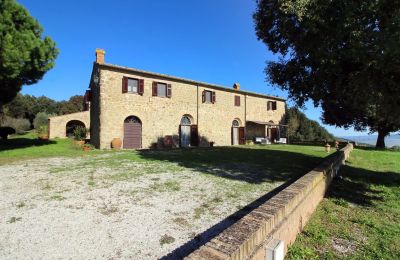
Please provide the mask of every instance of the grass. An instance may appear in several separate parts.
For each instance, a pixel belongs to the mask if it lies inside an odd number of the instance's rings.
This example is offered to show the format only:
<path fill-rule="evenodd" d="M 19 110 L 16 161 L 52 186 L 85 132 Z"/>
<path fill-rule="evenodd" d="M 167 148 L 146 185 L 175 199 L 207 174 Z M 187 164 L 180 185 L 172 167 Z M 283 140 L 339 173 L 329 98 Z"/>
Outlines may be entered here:
<path fill-rule="evenodd" d="M 341 169 L 340 173 L 342 177 L 334 180 L 325 199 L 318 207 L 303 231 L 297 238 L 295 243 L 289 248 L 287 259 L 400 259 L 400 152 L 368 149 L 355 149 L 350 156 L 346 166 Z"/>
<path fill-rule="evenodd" d="M 22 160 L 39 158 L 63 156 L 88 156 L 101 152 L 97 151 L 85 152 L 76 146 L 72 140 L 68 139 L 55 139 L 47 141 L 38 139 L 35 133 L 32 132 L 27 134 L 21 135 L 15 135 L 7 140 L 0 140 L 0 165 L 9 163 L 14 161 L 18 161 Z"/>

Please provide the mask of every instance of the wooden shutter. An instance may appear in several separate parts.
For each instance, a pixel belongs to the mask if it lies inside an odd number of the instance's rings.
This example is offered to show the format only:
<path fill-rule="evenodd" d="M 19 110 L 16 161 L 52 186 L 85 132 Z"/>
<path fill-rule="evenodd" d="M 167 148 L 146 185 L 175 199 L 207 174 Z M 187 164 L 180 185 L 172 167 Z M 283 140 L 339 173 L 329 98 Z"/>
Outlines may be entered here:
<path fill-rule="evenodd" d="M 212 93 L 212 98 L 211 99 L 212 103 L 215 103 L 216 101 L 216 95 L 214 91 Z"/>
<path fill-rule="evenodd" d="M 139 83 L 138 90 L 138 94 L 143 95 L 144 91 L 144 79 L 139 79 L 138 82 Z"/>
<path fill-rule="evenodd" d="M 235 96 L 234 103 L 235 106 L 240 106 L 240 96 Z"/>
<path fill-rule="evenodd" d="M 152 96 L 157 96 L 158 95 L 157 91 L 158 93 L 157 88 L 157 82 L 153 82 L 152 87 Z"/>
<path fill-rule="evenodd" d="M 123 77 L 122 80 L 122 93 L 127 93 L 128 91 L 128 79 L 127 77 Z"/>
<path fill-rule="evenodd" d="M 166 94 L 168 98 L 171 98 L 172 94 L 172 88 L 171 84 L 167 84 L 167 87 Z"/>
<path fill-rule="evenodd" d="M 202 103 L 205 103 L 206 101 L 206 92 L 207 91 L 203 90 L 202 95 Z"/>
<path fill-rule="evenodd" d="M 239 127 L 239 144 L 241 145 L 245 144 L 245 127 Z"/>
<path fill-rule="evenodd" d="M 273 102 L 272 103 L 272 110 L 276 110 L 277 108 L 277 102 L 275 101 Z"/>
<path fill-rule="evenodd" d="M 190 128 L 190 145 L 193 146 L 198 146 L 199 144 L 198 130 L 198 126 L 196 125 L 191 125 Z"/>
<path fill-rule="evenodd" d="M 271 110 L 271 101 L 268 101 L 267 104 L 267 109 L 268 111 Z"/>

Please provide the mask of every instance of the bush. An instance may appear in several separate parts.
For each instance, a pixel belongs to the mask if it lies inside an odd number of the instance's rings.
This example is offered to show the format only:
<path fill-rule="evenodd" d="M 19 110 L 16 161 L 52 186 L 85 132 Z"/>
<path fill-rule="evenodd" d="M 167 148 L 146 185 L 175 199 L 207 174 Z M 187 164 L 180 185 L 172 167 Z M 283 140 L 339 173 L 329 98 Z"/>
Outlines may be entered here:
<path fill-rule="evenodd" d="M 25 133 L 25 132 L 30 130 L 31 126 L 31 125 L 28 119 L 22 118 L 14 118 L 6 116 L 4 119 L 2 126 L 7 126 L 12 128 L 19 134 Z"/>
<path fill-rule="evenodd" d="M 7 140 L 8 136 L 8 135 L 15 134 L 16 132 L 14 128 L 6 126 L 7 127 L 0 127 L 0 135 L 1 139 L 6 140 Z"/>
<path fill-rule="evenodd" d="M 48 124 L 48 119 L 50 115 L 44 112 L 41 112 L 37 113 L 33 122 L 34 128 L 38 131 L 41 127 L 46 126 L 47 128 Z"/>
<path fill-rule="evenodd" d="M 87 135 L 88 130 L 86 130 L 88 129 L 82 126 L 76 126 L 73 131 L 74 139 L 76 140 L 80 140 L 78 141 L 85 139 Z"/>

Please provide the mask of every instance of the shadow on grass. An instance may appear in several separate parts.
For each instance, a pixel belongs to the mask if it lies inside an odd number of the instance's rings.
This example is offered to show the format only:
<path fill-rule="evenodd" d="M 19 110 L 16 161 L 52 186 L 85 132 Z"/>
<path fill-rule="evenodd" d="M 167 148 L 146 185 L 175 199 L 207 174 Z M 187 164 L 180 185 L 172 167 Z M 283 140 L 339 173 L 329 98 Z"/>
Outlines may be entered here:
<path fill-rule="evenodd" d="M 324 158 L 294 152 L 286 151 L 262 149 L 227 147 L 218 147 L 218 148 L 175 150 L 160 151 L 148 150 L 139 151 L 139 156 L 146 159 L 173 162 L 178 163 L 180 166 L 211 175 L 255 184 L 266 182 L 286 181 L 296 179 L 321 162 Z"/>
<path fill-rule="evenodd" d="M 373 171 L 361 168 L 357 168 L 349 165 L 344 165 L 339 172 L 344 174 L 333 181 L 328 192 L 327 197 L 331 198 L 342 199 L 350 203 L 351 203 L 363 206 L 371 206 L 374 201 L 382 201 L 381 192 L 371 189 L 369 185 L 382 185 L 388 187 L 393 187 L 400 186 L 400 174 L 393 172 L 383 172 Z"/>
<path fill-rule="evenodd" d="M 249 213 L 264 203 L 278 193 L 295 181 L 293 180 L 281 185 L 270 192 L 262 196 L 253 202 L 244 207 L 240 210 L 232 214 L 218 223 L 199 234 L 189 241 L 174 250 L 170 253 L 160 258 L 162 260 L 171 260 L 182 259 L 186 257 L 197 249 L 204 245 L 208 242 L 214 238 L 224 230 L 228 228 Z"/>
<path fill-rule="evenodd" d="M 42 146 L 56 143 L 55 141 L 26 138 L 15 138 L 11 139 L 5 140 L 0 140 L 0 151 L 12 150 L 17 149 L 25 148 L 35 146 Z"/>

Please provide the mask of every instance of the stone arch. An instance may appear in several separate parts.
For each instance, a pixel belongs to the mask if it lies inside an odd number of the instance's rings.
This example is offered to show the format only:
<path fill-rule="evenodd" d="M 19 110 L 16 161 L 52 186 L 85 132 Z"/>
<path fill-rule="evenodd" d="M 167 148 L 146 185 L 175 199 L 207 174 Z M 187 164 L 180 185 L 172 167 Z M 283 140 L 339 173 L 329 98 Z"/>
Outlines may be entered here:
<path fill-rule="evenodd" d="M 85 123 L 79 120 L 71 120 L 67 122 L 65 126 L 65 136 L 68 137 L 72 137 L 73 135 L 74 130 L 78 127 L 82 127 L 86 128 L 86 127 Z"/>
<path fill-rule="evenodd" d="M 242 123 L 240 119 L 239 118 L 235 118 L 232 122 L 232 127 L 241 127 L 242 125 Z"/>
<path fill-rule="evenodd" d="M 85 111 L 81 112 L 74 113 L 58 116 L 50 117 L 48 123 L 49 121 L 49 138 L 63 138 L 67 137 L 66 132 L 66 127 L 68 122 L 75 120 L 82 122 L 86 128 L 90 128 L 90 112 L 88 111 Z M 89 132 L 87 138 L 91 137 L 90 136 L 90 133 Z"/>

